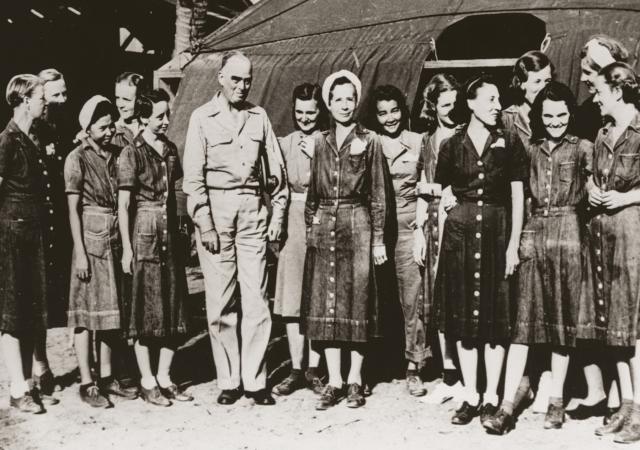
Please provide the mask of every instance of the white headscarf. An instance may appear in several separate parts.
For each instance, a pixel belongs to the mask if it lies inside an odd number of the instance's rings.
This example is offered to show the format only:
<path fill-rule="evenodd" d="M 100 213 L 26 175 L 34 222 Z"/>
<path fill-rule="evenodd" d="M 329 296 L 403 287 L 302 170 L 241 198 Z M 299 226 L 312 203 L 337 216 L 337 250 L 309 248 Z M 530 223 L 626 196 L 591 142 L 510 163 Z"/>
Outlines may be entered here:
<path fill-rule="evenodd" d="M 587 42 L 585 46 L 587 50 L 587 56 L 596 64 L 601 68 L 602 68 L 616 61 L 611 54 L 608 48 L 601 44 L 598 40 L 594 38 Z"/>
<path fill-rule="evenodd" d="M 356 106 L 360 102 L 361 98 L 361 94 L 362 86 L 361 82 L 357 76 L 353 73 L 347 70 L 340 70 L 329 75 L 325 80 L 322 87 L 322 97 L 324 102 L 327 107 L 329 106 L 329 96 L 331 88 L 335 80 L 342 77 L 346 77 L 355 87 L 357 97 L 356 102 Z"/>
<path fill-rule="evenodd" d="M 80 111 L 79 116 L 79 122 L 81 127 L 84 132 L 90 125 L 93 115 L 98 104 L 105 102 L 112 103 L 106 97 L 99 95 L 95 95 L 88 100 L 83 106 Z"/>

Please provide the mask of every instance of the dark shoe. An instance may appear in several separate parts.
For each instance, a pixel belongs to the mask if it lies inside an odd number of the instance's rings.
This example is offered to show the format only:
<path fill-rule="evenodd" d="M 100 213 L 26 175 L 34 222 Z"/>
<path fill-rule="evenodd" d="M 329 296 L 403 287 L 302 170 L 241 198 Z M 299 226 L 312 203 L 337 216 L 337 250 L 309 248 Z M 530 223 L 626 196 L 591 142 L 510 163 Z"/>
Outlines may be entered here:
<path fill-rule="evenodd" d="M 57 398 L 53 396 L 55 389 L 55 384 L 54 377 L 51 371 L 47 370 L 46 372 L 39 376 L 35 375 L 33 377 L 34 386 L 38 391 L 41 402 L 45 405 L 50 406 L 56 405 L 60 402 Z"/>
<path fill-rule="evenodd" d="M 141 386 L 140 391 L 140 395 L 143 400 L 148 403 L 157 406 L 167 407 L 172 405 L 171 401 L 164 396 L 162 394 L 159 387 L 157 385 L 150 389 L 147 389 Z"/>
<path fill-rule="evenodd" d="M 273 394 L 281 396 L 287 396 L 291 394 L 297 390 L 303 388 L 305 385 L 305 380 L 300 371 L 295 371 L 297 372 L 292 372 L 283 380 L 272 389 Z"/>
<path fill-rule="evenodd" d="M 544 425 L 544 429 L 561 429 L 565 419 L 565 412 L 563 407 L 550 404 L 546 413 L 545 418 Z"/>
<path fill-rule="evenodd" d="M 254 392 L 246 392 L 246 396 L 253 399 L 256 405 L 264 406 L 268 406 L 275 405 L 275 401 L 270 392 L 266 389 L 262 389 Z"/>
<path fill-rule="evenodd" d="M 175 384 L 171 384 L 168 388 L 159 387 L 160 391 L 164 397 L 171 400 L 175 400 L 181 402 L 189 402 L 194 400 L 193 396 L 185 392 L 180 390 Z"/>
<path fill-rule="evenodd" d="M 40 395 L 44 395 L 51 396 L 55 390 L 55 384 L 54 377 L 51 371 L 47 370 L 41 375 L 34 375 L 33 378 L 34 385 L 39 391 Z"/>
<path fill-rule="evenodd" d="M 316 395 L 321 395 L 325 386 L 325 384 L 319 376 L 314 372 L 310 372 L 308 369 L 305 373 L 305 378 L 308 388 L 312 390 Z"/>
<path fill-rule="evenodd" d="M 493 416 L 482 422 L 483 426 L 489 434 L 502 435 L 508 432 L 514 428 L 514 420 L 513 416 L 502 409 L 500 409 Z"/>
<path fill-rule="evenodd" d="M 468 402 L 464 401 L 459 409 L 455 413 L 451 420 L 451 423 L 457 425 L 465 425 L 471 422 L 473 418 L 477 416 L 479 412 L 479 406 L 471 406 Z"/>
<path fill-rule="evenodd" d="M 614 436 L 614 442 L 619 443 L 632 443 L 640 441 L 640 423 L 636 422 L 629 422 L 625 424 L 623 429 Z"/>
<path fill-rule="evenodd" d="M 496 415 L 498 411 L 498 407 L 490 403 L 486 403 L 481 406 L 479 414 L 480 414 L 480 420 L 481 424 L 484 424 L 484 422 L 492 418 Z"/>
<path fill-rule="evenodd" d="M 97 385 L 93 383 L 85 385 L 81 385 L 79 389 L 80 397 L 82 401 L 95 408 L 107 408 L 111 406 L 111 404 L 107 398 L 101 394 L 99 389 Z"/>
<path fill-rule="evenodd" d="M 353 383 L 348 386 L 346 406 L 350 408 L 359 408 L 365 404 L 365 400 L 362 389 L 360 385 L 356 383 Z"/>
<path fill-rule="evenodd" d="M 337 388 L 331 385 L 327 384 L 324 389 L 316 405 L 316 410 L 325 410 L 335 405 L 341 401 L 345 396 L 343 388 Z"/>
<path fill-rule="evenodd" d="M 217 399 L 217 403 L 224 405 L 231 405 L 241 398 L 243 394 L 242 390 L 239 387 L 234 389 L 226 389 L 221 392 Z"/>
<path fill-rule="evenodd" d="M 421 397 L 426 395 L 427 391 L 424 387 L 422 382 L 420 378 L 417 374 L 408 373 L 406 377 L 406 381 L 407 389 L 410 395 L 416 397 Z"/>
<path fill-rule="evenodd" d="M 114 378 L 110 378 L 112 379 L 103 380 L 99 383 L 99 387 L 103 395 L 107 396 L 112 395 L 122 398 L 132 400 L 138 398 L 139 391 L 137 387 L 124 387 L 119 381 Z"/>
<path fill-rule="evenodd" d="M 629 416 L 622 412 L 618 411 L 612 415 L 610 419 L 607 424 L 600 427 L 595 430 L 595 434 L 598 436 L 603 436 L 608 434 L 612 434 L 620 432 L 622 430 L 629 420 Z"/>
<path fill-rule="evenodd" d="M 37 398 L 38 397 L 34 398 L 33 394 L 29 392 L 25 392 L 23 396 L 16 398 L 10 396 L 10 407 L 15 408 L 20 412 L 36 414 L 41 414 L 45 412 L 45 410 L 42 404 L 38 403 Z"/>
<path fill-rule="evenodd" d="M 566 411 L 566 413 L 571 419 L 576 420 L 585 420 L 591 417 L 601 417 L 605 415 L 607 407 L 607 400 L 606 398 L 593 405 L 588 405 L 580 404 L 577 408 L 570 411 Z"/>

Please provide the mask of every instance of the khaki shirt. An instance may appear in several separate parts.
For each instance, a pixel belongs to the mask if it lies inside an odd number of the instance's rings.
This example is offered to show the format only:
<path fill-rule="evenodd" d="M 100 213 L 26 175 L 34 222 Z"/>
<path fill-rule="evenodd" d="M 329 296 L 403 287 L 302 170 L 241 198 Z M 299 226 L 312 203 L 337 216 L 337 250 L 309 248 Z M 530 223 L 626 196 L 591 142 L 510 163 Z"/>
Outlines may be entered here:
<path fill-rule="evenodd" d="M 277 139 L 264 109 L 247 103 L 241 112 L 239 124 L 234 124 L 222 114 L 222 102 L 220 98 L 222 94 L 218 91 L 209 102 L 196 109 L 191 116 L 185 142 L 183 190 L 187 196 L 187 208 L 189 214 L 202 232 L 215 228 L 208 200 L 208 189 L 259 189 L 260 149 L 262 145 L 268 158 L 270 173 L 278 178 L 279 184 L 271 198 L 273 210 L 271 220 L 282 223 L 288 198 L 288 190 L 283 158 Z"/>

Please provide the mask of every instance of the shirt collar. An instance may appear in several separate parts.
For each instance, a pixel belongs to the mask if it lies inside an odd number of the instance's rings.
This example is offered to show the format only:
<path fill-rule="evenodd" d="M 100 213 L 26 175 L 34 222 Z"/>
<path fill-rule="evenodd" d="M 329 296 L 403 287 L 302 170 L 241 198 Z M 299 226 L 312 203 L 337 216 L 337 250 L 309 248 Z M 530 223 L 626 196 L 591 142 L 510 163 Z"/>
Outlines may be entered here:
<path fill-rule="evenodd" d="M 222 102 L 221 98 L 222 94 L 221 91 L 217 91 L 209 102 L 205 106 L 207 115 L 213 117 L 217 115 L 221 112 Z M 240 109 L 252 114 L 259 114 L 258 107 L 246 101 L 242 104 Z"/>

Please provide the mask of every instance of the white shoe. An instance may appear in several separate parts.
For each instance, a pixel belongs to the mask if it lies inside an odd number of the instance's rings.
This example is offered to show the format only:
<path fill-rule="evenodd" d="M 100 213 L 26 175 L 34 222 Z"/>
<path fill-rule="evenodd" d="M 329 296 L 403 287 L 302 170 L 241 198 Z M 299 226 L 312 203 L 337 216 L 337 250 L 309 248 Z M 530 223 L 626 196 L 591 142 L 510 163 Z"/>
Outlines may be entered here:
<path fill-rule="evenodd" d="M 448 385 L 443 382 L 439 383 L 428 395 L 419 400 L 427 404 L 442 404 L 452 400 L 460 401 L 464 393 L 464 388 L 461 382 L 458 381 L 457 383 L 451 386 Z"/>
<path fill-rule="evenodd" d="M 544 371 L 541 375 L 539 383 L 537 392 L 533 403 L 531 406 L 531 408 L 534 413 L 543 414 L 547 412 L 549 401 L 551 386 L 551 371 Z"/>

